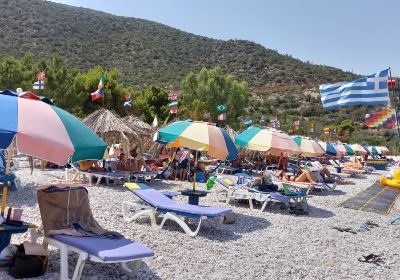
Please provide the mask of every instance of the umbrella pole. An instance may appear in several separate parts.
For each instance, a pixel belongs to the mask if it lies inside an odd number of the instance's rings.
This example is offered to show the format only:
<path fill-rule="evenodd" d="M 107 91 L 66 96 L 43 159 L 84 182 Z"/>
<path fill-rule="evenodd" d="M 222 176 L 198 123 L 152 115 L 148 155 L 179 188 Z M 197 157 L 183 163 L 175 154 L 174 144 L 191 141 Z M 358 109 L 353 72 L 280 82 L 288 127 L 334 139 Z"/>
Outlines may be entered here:
<path fill-rule="evenodd" d="M 194 169 L 193 185 L 193 191 L 195 191 L 196 180 L 197 166 L 197 160 L 198 160 L 197 156 L 198 154 L 196 150 L 195 162 Z"/>
<path fill-rule="evenodd" d="M 12 149 L 10 146 L 7 150 L 7 154 L 6 173 L 6 179 L 5 183 L 3 187 L 2 194 L 1 215 L 4 217 L 4 215 L 6 204 L 8 187 L 7 186 L 8 183 L 7 178 L 10 172 L 11 163 L 12 153 Z"/>

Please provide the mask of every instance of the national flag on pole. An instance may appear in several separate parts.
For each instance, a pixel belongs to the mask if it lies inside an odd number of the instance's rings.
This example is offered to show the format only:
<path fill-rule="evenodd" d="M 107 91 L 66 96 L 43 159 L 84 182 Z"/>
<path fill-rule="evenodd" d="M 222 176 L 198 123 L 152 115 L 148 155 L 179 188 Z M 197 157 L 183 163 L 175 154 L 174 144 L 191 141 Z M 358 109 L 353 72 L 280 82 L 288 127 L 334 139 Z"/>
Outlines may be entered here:
<path fill-rule="evenodd" d="M 45 71 L 40 71 L 42 72 L 38 72 L 37 76 L 37 80 L 40 81 L 44 81 L 45 79 Z"/>
<path fill-rule="evenodd" d="M 38 80 L 40 81 L 36 81 L 33 85 L 33 89 L 42 90 L 44 89 L 44 81 L 42 80 Z"/>
<path fill-rule="evenodd" d="M 250 126 L 253 124 L 253 121 L 250 119 L 246 120 L 244 122 L 245 125 Z"/>
<path fill-rule="evenodd" d="M 104 97 L 104 88 L 105 80 L 103 74 L 101 74 L 100 79 L 98 86 L 98 88 L 95 92 L 91 93 L 92 102 L 96 100 Z"/>
<path fill-rule="evenodd" d="M 221 113 L 223 114 L 219 114 L 217 117 L 218 120 L 223 121 L 221 120 L 226 120 L 226 113 Z"/>
<path fill-rule="evenodd" d="M 224 105 L 218 105 L 216 108 L 218 113 L 222 113 L 226 112 L 226 106 Z"/>
<path fill-rule="evenodd" d="M 297 121 L 294 121 L 294 125 L 299 126 L 300 125 L 300 121 L 299 120 L 295 120 Z"/>
<path fill-rule="evenodd" d="M 178 104 L 177 100 L 176 102 L 173 102 L 169 104 L 168 105 L 169 108 L 177 108 Z"/>
<path fill-rule="evenodd" d="M 176 108 L 170 108 L 170 114 L 177 114 L 178 112 L 178 108 L 174 107 Z"/>
<path fill-rule="evenodd" d="M 168 95 L 168 100 L 177 100 L 178 98 L 178 93 L 175 91 L 170 91 L 170 93 Z"/>
<path fill-rule="evenodd" d="M 152 124 L 152 127 L 158 127 L 158 121 L 157 116 L 155 116 Z"/>
<path fill-rule="evenodd" d="M 367 77 L 345 82 L 341 82 L 333 84 L 323 84 L 319 86 L 322 104 L 325 109 L 332 109 L 345 106 L 362 105 L 385 105 L 389 103 L 388 92 L 388 79 L 389 69 L 381 71 Z"/>

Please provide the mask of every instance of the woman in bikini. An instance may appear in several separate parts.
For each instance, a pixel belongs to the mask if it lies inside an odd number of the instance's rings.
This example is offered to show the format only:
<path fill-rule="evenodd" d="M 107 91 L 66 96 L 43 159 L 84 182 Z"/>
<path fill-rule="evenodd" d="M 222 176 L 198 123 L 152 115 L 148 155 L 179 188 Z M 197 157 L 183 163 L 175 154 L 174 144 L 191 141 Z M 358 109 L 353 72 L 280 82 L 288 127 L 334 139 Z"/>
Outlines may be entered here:
<path fill-rule="evenodd" d="M 317 183 L 314 177 L 310 171 L 299 171 L 295 172 L 299 175 L 295 176 L 288 176 L 283 172 L 285 171 L 280 170 L 277 174 L 279 178 L 283 181 L 293 182 L 306 183 L 315 184 Z"/>

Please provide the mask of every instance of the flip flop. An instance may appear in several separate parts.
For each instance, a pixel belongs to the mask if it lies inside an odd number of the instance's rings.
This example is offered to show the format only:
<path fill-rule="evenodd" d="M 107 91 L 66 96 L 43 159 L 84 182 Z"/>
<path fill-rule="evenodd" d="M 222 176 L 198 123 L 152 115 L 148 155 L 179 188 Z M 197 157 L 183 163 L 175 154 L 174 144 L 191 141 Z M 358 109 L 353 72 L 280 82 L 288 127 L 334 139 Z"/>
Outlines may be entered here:
<path fill-rule="evenodd" d="M 369 227 L 372 228 L 378 227 L 380 226 L 372 221 L 368 220 L 365 224 Z"/>
<path fill-rule="evenodd" d="M 382 258 L 383 254 L 378 255 L 374 254 L 369 254 L 369 255 L 358 258 L 358 261 L 366 263 L 372 263 L 378 265 L 376 266 L 380 266 L 381 263 L 384 263 L 384 259 Z"/>

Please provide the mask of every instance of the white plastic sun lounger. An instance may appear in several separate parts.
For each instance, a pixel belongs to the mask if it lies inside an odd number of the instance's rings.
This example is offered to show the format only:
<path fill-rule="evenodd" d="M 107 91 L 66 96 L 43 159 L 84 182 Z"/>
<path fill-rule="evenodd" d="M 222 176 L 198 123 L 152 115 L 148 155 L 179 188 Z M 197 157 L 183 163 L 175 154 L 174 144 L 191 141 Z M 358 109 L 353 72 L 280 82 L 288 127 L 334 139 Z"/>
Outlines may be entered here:
<path fill-rule="evenodd" d="M 95 185 L 96 186 L 100 183 L 103 178 L 105 179 L 107 185 L 109 185 L 109 181 L 113 179 L 114 183 L 119 182 L 129 181 L 129 172 L 122 171 L 106 172 L 100 172 L 82 171 L 76 163 L 72 164 L 71 165 L 73 169 L 76 173 L 73 179 L 74 180 L 75 180 L 81 175 L 88 179 L 89 183 L 92 184 L 93 180 L 93 178 L 97 178 Z M 66 179 L 68 180 L 70 179 L 67 170 L 66 173 Z"/>
<path fill-rule="evenodd" d="M 192 205 L 178 202 L 171 199 L 157 190 L 151 188 L 143 183 L 125 183 L 124 186 L 134 194 L 135 194 L 138 199 L 134 199 L 122 202 L 122 211 L 124 222 L 130 222 L 142 216 L 147 216 L 150 218 L 151 226 L 157 229 L 161 229 L 167 220 L 175 221 L 188 235 L 193 237 L 197 235 L 200 229 L 202 221 L 208 219 L 217 220 L 217 226 L 223 222 L 224 216 L 232 211 L 231 209 L 205 206 Z M 194 230 L 191 230 L 187 223 L 184 221 L 190 218 L 199 219 L 198 227 Z M 156 218 L 159 214 L 164 216 L 159 226 L 157 225 Z M 130 215 L 134 212 L 133 216 Z"/>
<path fill-rule="evenodd" d="M 366 173 L 366 170 L 362 170 L 351 168 L 346 167 L 342 166 L 337 162 L 336 161 L 331 159 L 329 161 L 333 167 L 337 169 L 337 168 L 341 168 L 343 173 L 349 174 L 350 176 L 354 177 L 358 177 L 362 175 L 364 173 Z"/>

